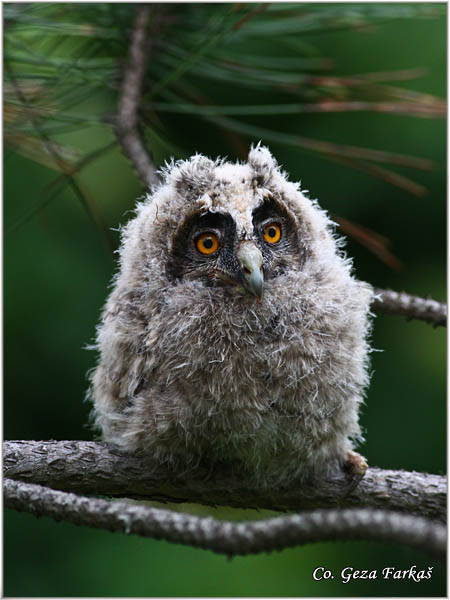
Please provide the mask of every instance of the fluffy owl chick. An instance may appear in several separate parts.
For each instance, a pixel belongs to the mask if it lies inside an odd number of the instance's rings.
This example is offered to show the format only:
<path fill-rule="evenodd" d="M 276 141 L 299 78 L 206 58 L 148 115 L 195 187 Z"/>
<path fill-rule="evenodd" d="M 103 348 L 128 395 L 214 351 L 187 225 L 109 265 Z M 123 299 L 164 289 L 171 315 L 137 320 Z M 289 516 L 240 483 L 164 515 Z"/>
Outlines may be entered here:
<path fill-rule="evenodd" d="M 282 485 L 294 480 L 325 474 L 349 461 L 358 469 L 364 461 L 352 451 L 354 442 L 361 439 L 357 413 L 367 384 L 369 312 L 373 289 L 351 276 L 351 262 L 341 253 L 328 216 L 281 172 L 267 148 L 258 146 L 250 151 L 247 164 L 234 164 L 197 155 L 169 166 L 163 173 L 164 183 L 138 207 L 136 217 L 124 227 L 120 257 L 120 269 L 103 313 L 96 342 L 101 358 L 91 380 L 95 423 L 102 431 L 104 439 L 129 451 L 150 453 L 157 460 L 167 463 L 175 471 L 203 464 L 229 463 L 235 471 L 261 485 Z"/>

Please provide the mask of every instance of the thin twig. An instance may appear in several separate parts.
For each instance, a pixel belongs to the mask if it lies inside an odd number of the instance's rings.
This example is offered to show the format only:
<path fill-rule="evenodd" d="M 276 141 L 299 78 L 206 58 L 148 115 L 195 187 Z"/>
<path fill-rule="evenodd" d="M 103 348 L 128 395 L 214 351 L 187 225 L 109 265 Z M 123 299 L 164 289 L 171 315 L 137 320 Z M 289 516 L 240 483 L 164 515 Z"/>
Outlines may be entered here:
<path fill-rule="evenodd" d="M 29 103 L 18 82 L 8 62 L 9 61 L 5 61 L 5 69 L 17 96 L 23 108 L 24 114 L 28 114 L 30 122 L 42 141 L 45 148 L 54 161 L 55 165 L 69 185 L 93 222 L 100 230 L 108 250 L 113 251 L 113 245 L 110 233 L 98 211 L 94 209 L 94 203 L 87 196 L 73 175 L 71 166 L 66 163 L 61 157 L 58 151 L 58 145 L 53 142 L 48 136 L 40 124 L 29 105 Z"/>
<path fill-rule="evenodd" d="M 67 168 L 67 172 L 59 175 L 48 184 L 40 191 L 35 203 L 24 213 L 20 215 L 6 227 L 5 233 L 9 234 L 25 224 L 43 208 L 56 198 L 62 191 L 67 183 L 67 175 L 73 176 L 103 154 L 114 148 L 118 144 L 116 139 L 106 145 L 101 147 L 86 155 L 77 163 Z M 109 245 L 113 252 L 114 246 L 109 233 Z"/>
<path fill-rule="evenodd" d="M 418 197 L 422 197 L 428 194 L 427 188 L 409 178 L 399 174 L 392 170 L 363 160 L 358 160 L 354 158 L 350 159 L 343 157 L 334 156 L 334 162 L 342 164 L 350 168 L 366 173 L 394 186 L 405 190 Z"/>
<path fill-rule="evenodd" d="M 272 141 L 295 147 L 303 147 L 320 153 L 325 157 L 342 156 L 359 160 L 363 159 L 376 162 L 389 163 L 393 165 L 405 166 L 425 170 L 433 170 L 435 165 L 432 160 L 397 153 L 382 151 L 364 147 L 360 147 L 349 145 L 343 145 L 306 137 L 300 135 L 271 130 L 239 121 L 226 117 L 215 117 L 205 117 L 205 119 L 214 122 L 222 127 L 235 130 L 257 139 L 262 139 L 266 141 Z"/>
<path fill-rule="evenodd" d="M 77 524 L 159 539 L 206 549 L 231 556 L 273 551 L 314 542 L 335 540 L 366 539 L 401 543 L 429 553 L 444 560 L 446 547 L 446 527 L 420 517 L 371 509 L 324 510 L 251 522 L 241 522 L 219 521 L 210 517 L 199 517 L 167 510 L 148 507 L 129 502 L 98 499 L 54 490 L 35 484 L 31 484 L 4 479 L 4 501 L 6 507 Z"/>
<path fill-rule="evenodd" d="M 340 231 L 352 237 L 367 248 L 381 260 L 391 268 L 397 270 L 401 269 L 402 263 L 388 250 L 389 240 L 383 236 L 359 224 L 354 223 L 349 220 L 331 213 L 332 220 L 339 224 Z"/>
<path fill-rule="evenodd" d="M 372 307 L 377 312 L 391 315 L 404 316 L 408 319 L 416 319 L 425 321 L 435 326 L 446 326 L 447 316 L 447 305 L 444 303 L 407 294 L 404 292 L 398 292 L 376 288 L 375 290 L 376 294 Z"/>
<path fill-rule="evenodd" d="M 151 6 L 145 3 L 137 8 L 137 14 L 131 38 L 128 62 L 124 70 L 120 93 L 116 126 L 116 133 L 124 152 L 132 162 L 142 182 L 149 187 L 157 184 L 159 180 L 156 169 L 145 146 L 144 142 L 140 134 L 138 124 L 138 114 L 139 104 L 143 88 L 143 83 L 150 47 L 152 41 L 149 37 L 147 31 L 150 16 Z"/>
<path fill-rule="evenodd" d="M 438 520 L 446 520 L 446 478 L 438 475 L 370 468 L 356 488 L 350 489 L 348 477 L 343 473 L 336 473 L 333 477 L 312 482 L 294 483 L 288 488 L 258 488 L 250 484 L 245 474 L 228 468 L 215 466 L 214 470 L 207 466 L 175 475 L 168 466 L 157 462 L 150 456 L 141 457 L 124 453 L 112 444 L 81 441 L 23 441 L 4 441 L 3 456 L 4 477 L 35 483 L 70 492 L 94 495 L 117 496 L 175 502 L 189 502 L 245 508 L 261 508 L 279 511 L 292 511 L 336 507 L 368 507 L 412 513 Z"/>
<path fill-rule="evenodd" d="M 446 108 L 443 102 L 423 103 L 416 102 L 366 101 L 355 100 L 347 101 L 324 99 L 313 103 L 306 102 L 289 104 L 255 105 L 244 105 L 240 106 L 218 105 L 213 104 L 199 107 L 195 104 L 183 103 L 174 104 L 167 102 L 158 102 L 152 103 L 152 107 L 160 112 L 190 114 L 202 116 L 243 116 L 268 115 L 275 114 L 279 116 L 283 115 L 309 113 L 366 112 L 394 113 L 404 115 L 422 117 L 444 117 Z"/>

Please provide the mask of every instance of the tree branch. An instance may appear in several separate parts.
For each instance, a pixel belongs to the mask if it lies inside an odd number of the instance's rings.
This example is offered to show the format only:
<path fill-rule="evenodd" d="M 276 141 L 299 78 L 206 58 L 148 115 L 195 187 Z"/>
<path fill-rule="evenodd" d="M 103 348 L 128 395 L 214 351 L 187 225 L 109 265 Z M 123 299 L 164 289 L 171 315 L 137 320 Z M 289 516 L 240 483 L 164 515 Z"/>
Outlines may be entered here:
<path fill-rule="evenodd" d="M 425 321 L 436 326 L 446 326 L 447 314 L 447 308 L 446 304 L 430 299 L 426 299 L 400 292 L 375 288 L 376 295 L 372 307 L 375 311 L 391 315 L 404 316 L 410 319 L 417 319 Z"/>
<path fill-rule="evenodd" d="M 368 509 L 357 509 L 318 511 L 252 522 L 222 522 L 209 517 L 199 517 L 162 509 L 158 509 L 122 501 L 107 501 L 102 499 L 85 497 L 70 493 L 57 491 L 38 485 L 4 479 L 4 499 L 6 507 L 77 524 L 140 535 L 210 550 L 230 556 L 272 551 L 318 541 L 365 539 L 403 543 L 432 554 L 440 559 L 444 560 L 446 547 L 446 527 L 415 516 Z"/>
<path fill-rule="evenodd" d="M 149 187 L 158 183 L 159 179 L 154 165 L 147 151 L 138 127 L 138 109 L 143 86 L 143 82 L 151 41 L 146 31 L 149 22 L 151 6 L 146 3 L 137 8 L 137 15 L 131 38 L 128 62 L 123 72 L 123 78 L 120 93 L 117 119 L 116 124 L 116 134 L 124 152 L 131 161 L 144 185 Z"/>
<path fill-rule="evenodd" d="M 211 471 L 205 468 L 174 476 L 166 466 L 153 462 L 152 458 L 125 454 L 112 444 L 78 441 L 5 441 L 4 445 L 3 476 L 31 483 L 36 483 L 65 491 L 86 494 L 128 497 L 173 502 L 191 502 L 212 505 L 292 511 L 306 510 L 314 508 L 347 507 L 361 506 L 412 513 L 442 521 L 446 519 L 446 477 L 412 472 L 384 470 L 370 467 L 358 486 L 354 490 L 344 472 L 332 478 L 282 489 L 252 488 L 243 476 L 226 467 Z"/>

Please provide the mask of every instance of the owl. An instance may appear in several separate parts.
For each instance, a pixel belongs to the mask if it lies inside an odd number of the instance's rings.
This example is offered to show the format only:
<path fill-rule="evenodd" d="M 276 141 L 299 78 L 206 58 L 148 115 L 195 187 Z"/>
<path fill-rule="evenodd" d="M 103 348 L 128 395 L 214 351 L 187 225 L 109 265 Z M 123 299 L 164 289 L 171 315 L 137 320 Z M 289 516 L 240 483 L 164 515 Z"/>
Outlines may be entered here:
<path fill-rule="evenodd" d="M 93 373 L 90 395 L 94 405 L 93 418 L 105 441 L 119 445 L 125 451 L 148 454 L 176 473 L 201 466 L 231 465 L 233 473 L 262 486 L 284 486 L 295 481 L 324 476 L 344 467 L 355 473 L 363 473 L 366 464 L 353 448 L 362 438 L 357 416 L 368 381 L 371 286 L 352 277 L 352 267 L 326 213 L 300 190 L 299 184 L 290 182 L 268 149 L 259 145 L 250 149 L 246 163 L 232 163 L 199 155 L 167 165 L 162 171 L 162 184 L 137 206 L 136 215 L 123 229 L 119 268 L 97 332 L 98 365 Z"/>

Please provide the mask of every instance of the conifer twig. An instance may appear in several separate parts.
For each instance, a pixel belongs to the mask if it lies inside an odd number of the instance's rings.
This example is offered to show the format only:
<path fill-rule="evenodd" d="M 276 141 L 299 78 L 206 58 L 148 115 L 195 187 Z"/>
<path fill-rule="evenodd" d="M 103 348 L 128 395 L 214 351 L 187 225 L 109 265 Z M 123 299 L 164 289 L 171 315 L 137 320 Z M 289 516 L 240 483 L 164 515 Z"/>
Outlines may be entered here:
<path fill-rule="evenodd" d="M 375 291 L 376 295 L 372 305 L 372 307 L 376 312 L 400 316 L 404 316 L 408 319 L 415 319 L 422 320 L 431 324 L 435 327 L 440 326 L 446 326 L 447 316 L 447 307 L 445 303 L 440 302 L 427 298 L 423 298 L 407 294 L 404 292 L 398 292 L 376 288 Z"/>
<path fill-rule="evenodd" d="M 128 61 L 124 69 L 115 128 L 117 136 L 125 154 L 128 156 L 137 172 L 139 177 L 146 187 L 154 186 L 159 181 L 156 169 L 146 148 L 138 127 L 138 110 L 143 87 L 144 76 L 152 40 L 148 38 L 147 28 L 150 16 L 151 6 L 146 3 L 137 7 L 137 14 L 131 38 Z"/>

